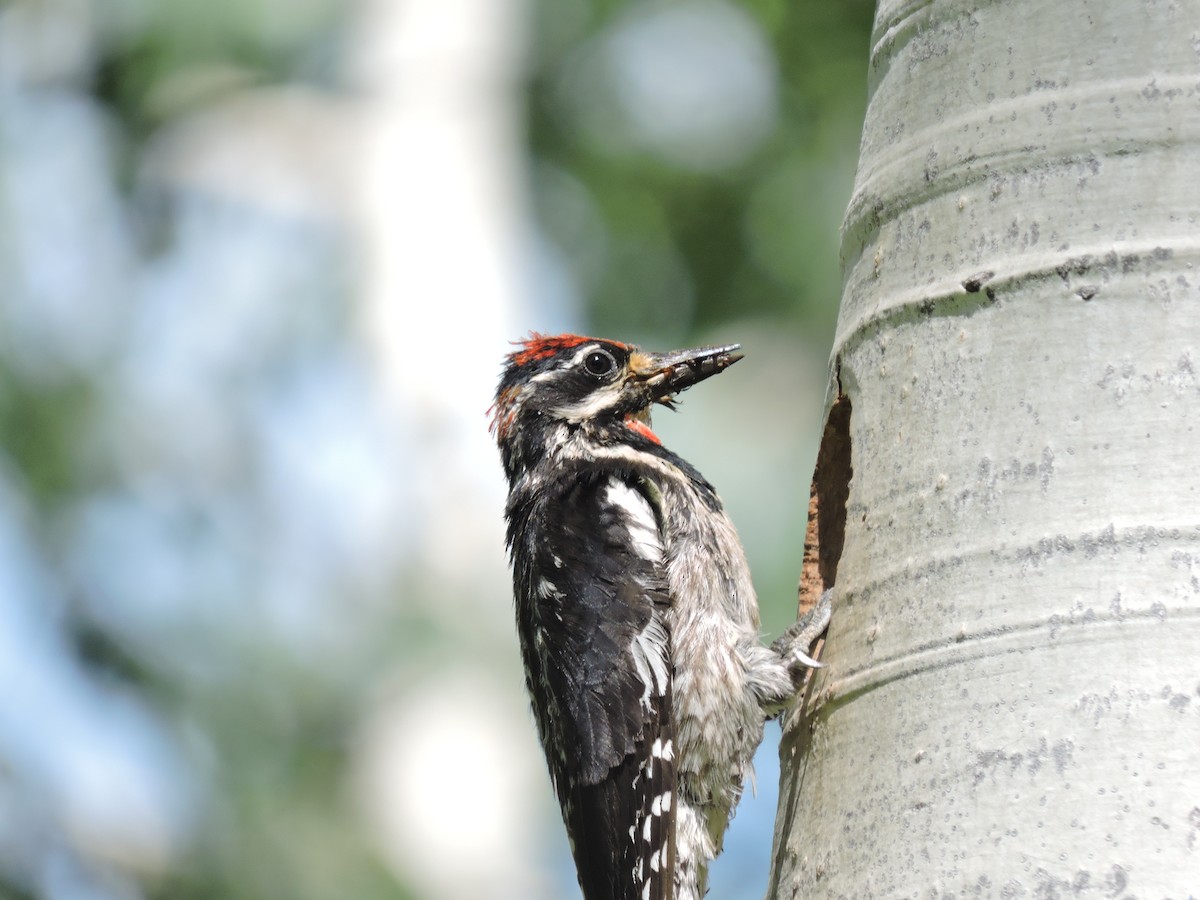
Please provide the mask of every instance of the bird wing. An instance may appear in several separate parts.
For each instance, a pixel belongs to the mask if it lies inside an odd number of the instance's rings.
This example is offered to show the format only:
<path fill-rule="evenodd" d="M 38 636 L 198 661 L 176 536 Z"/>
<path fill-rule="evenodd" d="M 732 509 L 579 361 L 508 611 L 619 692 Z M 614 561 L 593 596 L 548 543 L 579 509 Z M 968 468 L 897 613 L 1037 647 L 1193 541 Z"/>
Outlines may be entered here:
<path fill-rule="evenodd" d="M 527 583 L 531 614 L 522 627 L 530 683 L 546 747 L 551 771 L 563 810 L 583 894 L 587 900 L 669 900 L 673 897 L 675 784 L 671 644 L 667 614 L 670 604 L 662 530 L 654 507 L 637 481 L 611 475 L 575 481 L 544 507 L 530 550 L 537 561 Z"/>

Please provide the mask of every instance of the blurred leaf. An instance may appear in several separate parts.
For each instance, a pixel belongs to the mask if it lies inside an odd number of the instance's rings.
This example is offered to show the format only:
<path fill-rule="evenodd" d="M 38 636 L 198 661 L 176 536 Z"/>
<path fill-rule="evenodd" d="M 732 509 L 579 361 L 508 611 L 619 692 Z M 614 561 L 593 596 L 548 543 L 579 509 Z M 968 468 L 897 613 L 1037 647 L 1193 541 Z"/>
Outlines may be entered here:
<path fill-rule="evenodd" d="M 579 280 L 596 330 L 616 334 L 650 331 L 683 335 L 732 316 L 777 315 L 824 334 L 831 330 L 840 282 L 836 228 L 851 187 L 853 156 L 866 98 L 865 49 L 874 8 L 869 0 L 832 4 L 756 0 L 741 7 L 752 15 L 777 54 L 780 118 L 773 137 L 745 163 L 723 172 L 700 175 L 676 169 L 645 153 L 614 154 L 604 135 L 592 139 L 576 126 L 581 113 L 569 104 L 595 101 L 601 95 L 566 92 L 564 78 L 579 78 L 577 71 L 562 64 L 612 23 L 621 3 L 571 4 L 567 10 L 548 0 L 538 3 L 540 30 L 530 94 L 530 143 L 535 157 L 578 180 L 598 208 L 611 258 L 599 278 L 590 268 Z M 713 9 L 714 3 L 693 3 L 697 10 Z M 566 247 L 568 260 L 584 256 Z M 552 241 L 558 232 L 547 222 L 547 233 Z"/>

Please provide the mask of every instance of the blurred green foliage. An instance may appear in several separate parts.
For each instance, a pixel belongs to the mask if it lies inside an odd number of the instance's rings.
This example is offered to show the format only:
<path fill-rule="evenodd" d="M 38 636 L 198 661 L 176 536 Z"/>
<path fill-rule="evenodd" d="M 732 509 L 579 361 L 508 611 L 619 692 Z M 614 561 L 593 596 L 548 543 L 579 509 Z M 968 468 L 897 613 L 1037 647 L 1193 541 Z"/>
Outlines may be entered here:
<path fill-rule="evenodd" d="M 760 24 L 774 53 L 779 83 L 777 128 L 752 155 L 727 169 L 707 172 L 685 171 L 647 153 L 614 154 L 590 139 L 562 100 L 562 80 L 577 53 L 632 7 L 629 3 L 544 0 L 536 5 L 534 59 L 529 95 L 530 146 L 534 164 L 543 175 L 533 180 L 542 223 L 551 235 L 572 234 L 571 223 L 555 220 L 555 208 L 545 200 L 557 172 L 567 172 L 587 189 L 616 248 L 602 271 L 584 279 L 590 325 L 596 333 L 623 334 L 646 332 L 678 335 L 735 317 L 764 317 L 812 334 L 814 346 L 828 346 L 840 294 L 837 227 L 852 184 L 858 139 L 866 100 L 865 58 L 874 3 L 864 0 L 833 3 L 757 0 L 742 5 Z M 679 278 L 671 279 L 635 250 L 649 246 L 673 249 L 695 302 L 681 305 Z M 590 273 L 589 247 L 567 247 L 577 271 Z M 584 233 L 579 239 L 584 245 L 596 235 Z"/>
<path fill-rule="evenodd" d="M 102 50 L 93 74 L 91 91 L 121 123 L 121 137 L 135 158 L 138 145 L 166 122 L 245 86 L 298 83 L 334 87 L 340 82 L 341 49 L 347 18 L 347 6 L 330 0 L 299 0 L 290 4 L 274 0 L 158 0 L 140 3 L 101 2 L 96 5 Z"/>

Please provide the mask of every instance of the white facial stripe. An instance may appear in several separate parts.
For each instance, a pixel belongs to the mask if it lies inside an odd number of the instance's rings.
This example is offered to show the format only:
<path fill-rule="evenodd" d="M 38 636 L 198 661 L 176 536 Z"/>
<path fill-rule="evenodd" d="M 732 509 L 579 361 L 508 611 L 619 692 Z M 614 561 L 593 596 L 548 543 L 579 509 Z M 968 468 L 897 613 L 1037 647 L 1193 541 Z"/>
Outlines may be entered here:
<path fill-rule="evenodd" d="M 601 344 L 596 343 L 583 344 L 573 357 L 570 364 L 573 366 L 579 364 L 588 353 L 601 348 Z"/>
<path fill-rule="evenodd" d="M 573 423 L 578 423 L 597 416 L 618 402 L 621 398 L 620 383 L 616 382 L 598 389 L 582 402 L 557 408 L 550 412 L 554 417 Z M 590 342 L 580 346 L 569 360 L 564 361 L 554 368 L 534 376 L 529 380 L 530 384 L 537 382 L 548 381 L 560 377 L 560 373 L 581 364 L 586 355 L 604 347 L 596 342 Z"/>
<path fill-rule="evenodd" d="M 551 411 L 553 416 L 572 423 L 578 423 L 595 417 L 611 407 L 615 406 L 622 398 L 620 381 L 598 388 L 580 403 L 559 407 Z"/>
<path fill-rule="evenodd" d="M 592 342 L 581 346 L 572 357 L 553 368 L 534 376 L 529 379 L 529 383 L 539 382 L 553 379 L 559 372 L 579 365 L 584 358 L 586 354 L 600 348 L 600 344 Z"/>

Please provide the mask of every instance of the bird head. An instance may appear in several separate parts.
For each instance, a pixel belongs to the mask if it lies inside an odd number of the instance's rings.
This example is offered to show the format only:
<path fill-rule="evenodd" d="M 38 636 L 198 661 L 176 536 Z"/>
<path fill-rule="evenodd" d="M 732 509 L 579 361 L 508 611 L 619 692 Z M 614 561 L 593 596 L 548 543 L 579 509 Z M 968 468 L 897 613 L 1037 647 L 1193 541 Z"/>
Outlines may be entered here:
<path fill-rule="evenodd" d="M 598 425 L 627 427 L 645 439 L 658 442 L 649 428 L 650 409 L 656 402 L 672 408 L 674 397 L 685 389 L 725 369 L 742 358 L 737 344 L 658 353 L 645 351 L 630 344 L 569 334 L 556 336 L 533 334 L 509 354 L 492 409 L 492 429 L 508 461 L 522 436 L 541 432 L 548 427 Z"/>

